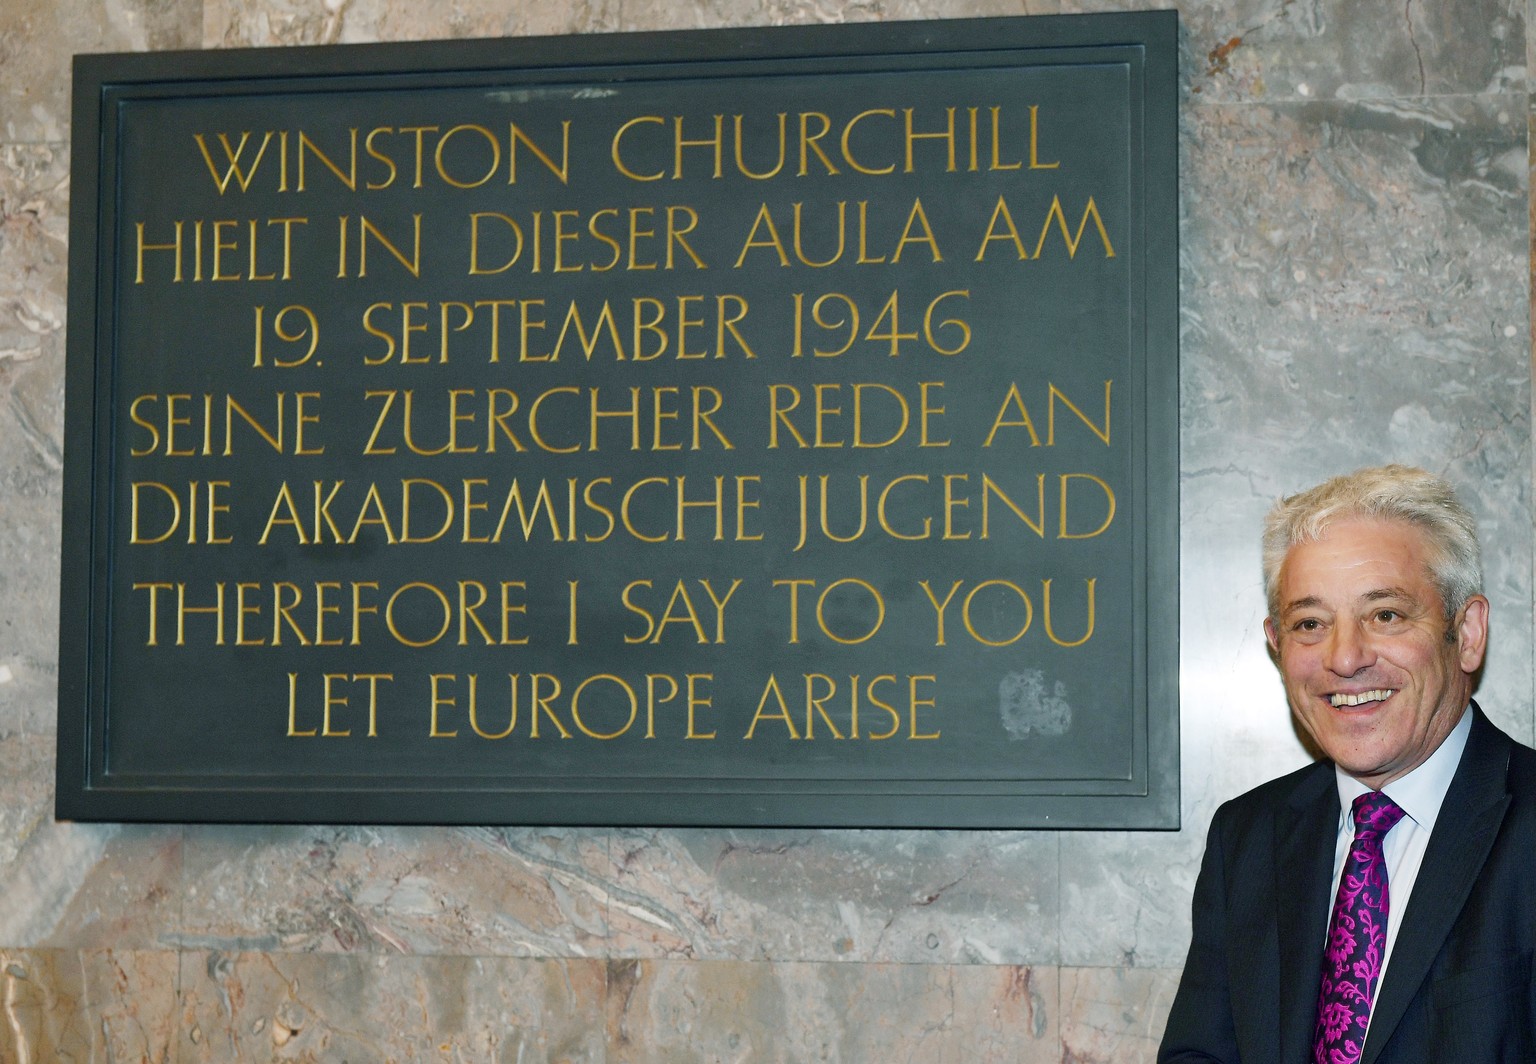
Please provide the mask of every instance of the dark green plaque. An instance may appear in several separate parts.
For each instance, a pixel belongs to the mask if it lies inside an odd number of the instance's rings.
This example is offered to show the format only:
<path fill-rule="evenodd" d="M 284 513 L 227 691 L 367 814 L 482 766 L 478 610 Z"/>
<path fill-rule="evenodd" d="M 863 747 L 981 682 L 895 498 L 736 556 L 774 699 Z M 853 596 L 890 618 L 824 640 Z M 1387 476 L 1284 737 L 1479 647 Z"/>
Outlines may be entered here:
<path fill-rule="evenodd" d="M 1165 13 L 214 53 L 79 57 L 76 72 L 58 807 L 64 818 L 123 820 L 1016 827 L 1177 826 L 1176 16 Z"/>

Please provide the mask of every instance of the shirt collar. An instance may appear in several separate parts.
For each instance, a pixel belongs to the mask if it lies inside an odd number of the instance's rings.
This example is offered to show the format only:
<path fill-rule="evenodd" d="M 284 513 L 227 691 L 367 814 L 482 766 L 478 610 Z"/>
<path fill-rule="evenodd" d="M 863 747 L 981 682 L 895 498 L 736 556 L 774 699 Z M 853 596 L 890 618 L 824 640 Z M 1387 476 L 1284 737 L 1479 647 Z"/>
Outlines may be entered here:
<path fill-rule="evenodd" d="M 1470 733 L 1473 713 L 1466 709 L 1458 723 L 1428 759 L 1410 772 L 1381 788 L 1422 830 L 1432 831 L 1442 804 L 1459 763 Z M 1370 789 L 1346 773 L 1336 765 L 1336 780 L 1341 804 L 1339 830 L 1352 829 L 1352 804 L 1355 798 Z"/>

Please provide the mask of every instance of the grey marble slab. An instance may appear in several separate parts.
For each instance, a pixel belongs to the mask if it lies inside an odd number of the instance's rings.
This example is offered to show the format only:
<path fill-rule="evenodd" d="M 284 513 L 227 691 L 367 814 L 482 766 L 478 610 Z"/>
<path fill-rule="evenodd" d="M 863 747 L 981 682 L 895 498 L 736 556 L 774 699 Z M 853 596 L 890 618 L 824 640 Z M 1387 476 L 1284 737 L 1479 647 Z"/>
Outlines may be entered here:
<path fill-rule="evenodd" d="M 219 1064 L 230 1061 L 464 1061 L 596 1064 L 609 1060 L 603 1023 L 606 977 L 603 962 L 587 960 L 519 960 L 510 958 L 190 952 L 181 953 L 181 1019 L 177 1044 L 179 1064 Z"/>
<path fill-rule="evenodd" d="M 188 948 L 259 951 L 554 957 L 603 956 L 606 950 L 608 909 L 607 850 L 603 833 L 564 830 L 199 826 L 187 828 L 184 899 L 179 924 L 166 935 L 166 943 Z"/>
<path fill-rule="evenodd" d="M 1056 960 L 1057 837 L 1049 833 L 842 831 L 774 832 L 688 831 L 623 832 L 614 837 L 616 903 L 612 909 L 613 947 L 620 955 L 787 961 L 900 962 L 912 964 L 1054 964 Z"/>
<path fill-rule="evenodd" d="M 71 0 L 65 4 L 47 0 L 10 0 L 0 7 L 0 68 L 6 72 L 4 93 L 0 93 L 0 144 L 68 143 L 71 55 L 86 52 L 157 50 L 196 47 L 201 39 L 201 0 Z"/>
<path fill-rule="evenodd" d="M 1058 1033 L 1055 968 L 753 963 L 637 960 L 612 962 L 609 975 L 608 1022 L 611 1061 L 627 1064 L 702 1064 L 719 1061 L 789 1064 L 813 1061 L 841 1062 L 918 1061 L 932 1064 L 1055 1064 L 1063 1059 Z"/>
<path fill-rule="evenodd" d="M 313 0 L 277 0 L 257 5 L 236 0 L 203 0 L 204 47 L 284 46 L 372 42 L 386 40 L 426 40 L 596 32 L 619 29 L 619 0 L 574 0 L 562 3 L 507 3 L 496 0 L 448 0 L 430 5 L 400 3 L 395 0 L 350 0 L 346 3 L 318 3 Z"/>

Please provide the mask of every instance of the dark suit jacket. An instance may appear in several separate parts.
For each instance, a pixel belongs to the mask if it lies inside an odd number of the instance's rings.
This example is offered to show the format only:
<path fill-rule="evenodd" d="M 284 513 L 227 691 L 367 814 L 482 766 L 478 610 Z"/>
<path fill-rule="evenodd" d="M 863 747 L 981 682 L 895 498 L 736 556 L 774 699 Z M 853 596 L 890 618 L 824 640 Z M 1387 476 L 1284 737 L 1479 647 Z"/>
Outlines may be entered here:
<path fill-rule="evenodd" d="M 1532 951 L 1536 930 L 1536 752 L 1516 743 L 1489 722 L 1474 702 L 1471 734 L 1436 823 L 1376 1000 L 1361 1064 L 1529 1064 L 1536 1061 L 1536 1001 L 1532 981 Z M 1332 762 L 1322 762 L 1268 783 L 1224 805 L 1215 816 L 1193 898 L 1193 942 L 1157 1060 L 1235 1064 L 1302 1064 L 1310 1059 L 1324 941 L 1331 910 L 1332 866 L 1340 807 Z"/>

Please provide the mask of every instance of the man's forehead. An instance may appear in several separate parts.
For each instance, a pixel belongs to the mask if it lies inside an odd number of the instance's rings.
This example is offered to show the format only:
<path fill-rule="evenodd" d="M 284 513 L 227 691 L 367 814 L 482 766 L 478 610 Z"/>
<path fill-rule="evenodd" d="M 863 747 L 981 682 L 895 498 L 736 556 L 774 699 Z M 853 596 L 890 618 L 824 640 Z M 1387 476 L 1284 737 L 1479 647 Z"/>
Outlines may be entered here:
<path fill-rule="evenodd" d="M 1280 571 L 1280 601 L 1284 610 L 1346 600 L 1371 602 L 1394 597 L 1420 599 L 1436 594 L 1430 560 L 1430 543 L 1423 530 L 1408 522 L 1375 518 L 1354 518 L 1329 525 L 1318 537 L 1297 542 L 1288 550 Z"/>
<path fill-rule="evenodd" d="M 1416 589 L 1400 585 L 1384 585 L 1376 587 L 1370 587 L 1353 595 L 1353 601 L 1363 605 L 1369 605 L 1387 602 L 1409 601 L 1418 602 L 1423 598 L 1422 589 Z M 1338 605 L 1338 603 L 1322 596 L 1314 594 L 1306 594 L 1290 600 L 1281 601 L 1281 610 L 1282 614 L 1300 610 L 1309 610 Z"/>

